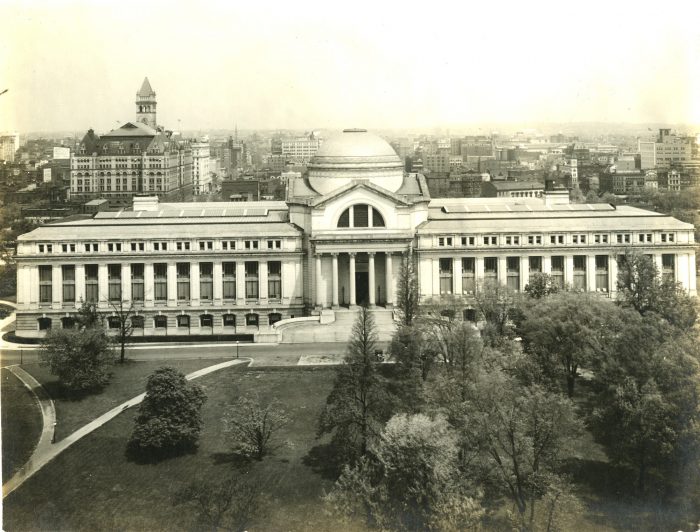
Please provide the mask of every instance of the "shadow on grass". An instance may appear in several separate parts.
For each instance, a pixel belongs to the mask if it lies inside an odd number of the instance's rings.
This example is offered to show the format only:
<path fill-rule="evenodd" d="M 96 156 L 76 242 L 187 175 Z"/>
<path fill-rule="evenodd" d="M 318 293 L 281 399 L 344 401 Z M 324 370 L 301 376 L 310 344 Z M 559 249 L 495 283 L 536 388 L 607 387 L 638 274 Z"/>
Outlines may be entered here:
<path fill-rule="evenodd" d="M 139 447 L 130 443 L 127 447 L 125 454 L 128 461 L 141 465 L 154 465 L 164 461 L 186 455 L 196 454 L 199 446 L 190 444 L 157 449 Z"/>
<path fill-rule="evenodd" d="M 339 459 L 339 454 L 334 446 L 330 443 L 313 446 L 309 451 L 307 455 L 303 457 L 302 462 L 324 478 L 335 481 L 339 476 L 342 470 L 343 464 Z"/>
<path fill-rule="evenodd" d="M 232 451 L 230 452 L 219 452 L 211 453 L 210 455 L 214 464 L 218 465 L 229 464 L 236 468 L 243 467 L 251 462 L 251 458 L 247 455 L 239 451 Z"/>
<path fill-rule="evenodd" d="M 75 402 L 79 402 L 96 395 L 102 394 L 106 386 L 99 386 L 87 389 L 79 390 L 73 390 L 65 386 L 58 380 L 53 380 L 43 384 L 43 387 L 52 399 L 57 400 Z"/>

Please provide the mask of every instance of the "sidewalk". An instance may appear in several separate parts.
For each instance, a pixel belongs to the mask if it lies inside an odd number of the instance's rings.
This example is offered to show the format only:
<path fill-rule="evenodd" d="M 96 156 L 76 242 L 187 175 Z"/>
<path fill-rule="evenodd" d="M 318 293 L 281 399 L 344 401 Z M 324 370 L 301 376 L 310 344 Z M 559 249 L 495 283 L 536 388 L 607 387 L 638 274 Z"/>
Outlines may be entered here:
<path fill-rule="evenodd" d="M 53 436 L 56 415 L 53 402 L 39 382 L 17 365 L 8 367 L 37 397 L 41 406 L 43 421 L 43 431 L 39 442 L 32 455 L 24 466 L 10 479 L 3 486 L 3 499 L 54 458 L 74 443 L 103 425 L 127 409 L 137 405 L 143 400 L 145 392 L 121 404 L 90 422 L 56 444 L 51 443 Z M 244 363 L 253 363 L 251 358 L 242 358 L 228 361 L 204 368 L 186 375 L 189 381 L 225 368 Z"/>

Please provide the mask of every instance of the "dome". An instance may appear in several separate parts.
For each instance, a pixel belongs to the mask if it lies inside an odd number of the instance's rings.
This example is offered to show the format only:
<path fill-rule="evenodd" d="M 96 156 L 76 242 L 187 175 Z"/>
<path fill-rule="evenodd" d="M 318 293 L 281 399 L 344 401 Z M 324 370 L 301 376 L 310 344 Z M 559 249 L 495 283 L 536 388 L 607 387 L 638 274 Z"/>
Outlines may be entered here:
<path fill-rule="evenodd" d="M 393 148 L 383 139 L 362 129 L 347 129 L 325 140 L 308 165 L 309 184 L 320 194 L 327 194 L 357 179 L 365 179 L 392 192 L 397 192 L 403 181 L 403 164 Z"/>

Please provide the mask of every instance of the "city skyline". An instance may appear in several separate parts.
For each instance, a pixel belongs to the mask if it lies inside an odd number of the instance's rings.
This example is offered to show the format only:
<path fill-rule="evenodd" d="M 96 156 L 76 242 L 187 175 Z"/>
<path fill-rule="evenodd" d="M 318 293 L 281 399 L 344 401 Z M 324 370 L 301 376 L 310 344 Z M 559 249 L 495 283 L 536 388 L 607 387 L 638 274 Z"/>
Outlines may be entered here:
<path fill-rule="evenodd" d="M 348 10 L 311 2 L 289 5 L 235 6 L 214 2 L 205 9 L 177 4 L 98 3 L 97 10 L 82 2 L 6 2 L 0 9 L 3 19 L 14 21 L 0 55 L 1 89 L 10 89 L 0 99 L 0 129 L 24 132 L 86 130 L 107 131 L 133 119 L 133 99 L 143 76 L 148 76 L 158 96 L 159 122 L 173 130 L 239 129 L 336 129 L 353 126 L 381 129 L 463 128 L 471 124 L 600 122 L 700 124 L 700 44 L 700 32 L 693 26 L 691 8 L 678 1 L 663 5 L 674 17 L 660 17 L 657 9 L 624 2 L 611 5 L 596 1 L 575 13 L 564 13 L 557 4 L 542 1 L 525 5 L 501 4 L 497 7 L 437 3 L 419 11 L 365 3 Z"/>

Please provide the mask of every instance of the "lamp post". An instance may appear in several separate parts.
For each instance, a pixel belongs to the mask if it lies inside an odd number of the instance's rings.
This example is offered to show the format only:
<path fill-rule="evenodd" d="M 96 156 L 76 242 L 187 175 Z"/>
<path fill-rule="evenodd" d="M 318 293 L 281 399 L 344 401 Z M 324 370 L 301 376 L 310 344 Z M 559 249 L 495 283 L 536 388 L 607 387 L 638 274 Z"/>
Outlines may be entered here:
<path fill-rule="evenodd" d="M 237 339 L 236 344 L 236 359 L 240 358 L 239 357 L 239 342 Z"/>

